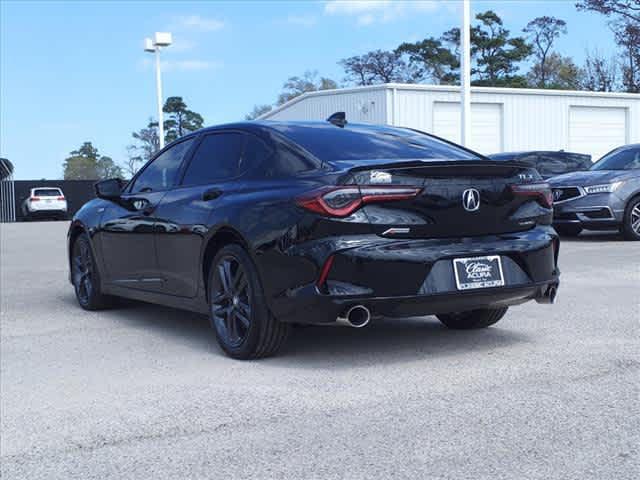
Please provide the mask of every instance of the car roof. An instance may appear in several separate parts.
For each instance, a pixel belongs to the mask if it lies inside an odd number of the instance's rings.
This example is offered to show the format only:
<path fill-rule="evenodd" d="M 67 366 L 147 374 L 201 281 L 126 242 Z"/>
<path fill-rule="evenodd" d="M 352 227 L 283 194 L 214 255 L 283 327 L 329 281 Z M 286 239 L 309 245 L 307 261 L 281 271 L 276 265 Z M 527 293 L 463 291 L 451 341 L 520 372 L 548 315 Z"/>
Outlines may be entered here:
<path fill-rule="evenodd" d="M 638 144 L 629 144 L 620 146 L 613 150 L 623 150 L 640 148 L 640 143 Z"/>
<path fill-rule="evenodd" d="M 333 131 L 339 134 L 342 131 L 353 131 L 350 129 L 356 129 L 361 133 L 368 131 L 374 133 L 386 133 L 400 136 L 409 137 L 426 135 L 450 144 L 455 147 L 466 151 L 481 158 L 487 158 L 486 156 L 443 138 L 429 133 L 407 127 L 401 127 L 375 124 L 355 123 L 348 123 L 343 127 L 337 126 L 327 121 L 285 121 L 263 120 L 253 120 L 223 124 L 214 126 L 205 127 L 182 137 L 167 145 L 165 149 L 178 142 L 205 133 L 226 130 L 239 130 L 251 132 L 260 135 L 268 135 L 275 133 L 282 135 L 286 134 L 288 129 L 303 130 L 320 130 Z"/>
<path fill-rule="evenodd" d="M 227 129 L 240 129 L 250 131 L 277 131 L 281 133 L 288 128 L 305 129 L 314 129 L 333 130 L 337 132 L 343 129 L 327 121 L 289 121 L 267 120 L 255 120 L 253 121 L 247 121 L 230 123 L 207 127 L 193 133 L 210 132 Z M 348 130 L 352 127 L 356 127 L 359 131 L 384 132 L 392 132 L 402 133 L 406 135 L 411 135 L 417 132 L 409 128 L 384 125 L 357 123 L 347 123 L 344 129 Z"/>
<path fill-rule="evenodd" d="M 529 151 L 521 151 L 503 152 L 491 154 L 488 156 L 507 155 L 511 155 L 515 156 L 535 154 L 558 154 L 579 155 L 583 155 L 588 156 L 588 154 L 573 152 L 562 150 L 533 150 Z"/>

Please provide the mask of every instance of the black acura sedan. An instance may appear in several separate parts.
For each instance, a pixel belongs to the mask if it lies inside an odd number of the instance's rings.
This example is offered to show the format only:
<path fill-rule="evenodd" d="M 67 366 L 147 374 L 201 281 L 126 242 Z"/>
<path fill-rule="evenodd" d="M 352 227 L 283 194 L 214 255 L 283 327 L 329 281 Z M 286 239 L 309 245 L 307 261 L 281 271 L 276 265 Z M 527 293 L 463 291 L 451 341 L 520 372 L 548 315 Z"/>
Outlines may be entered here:
<path fill-rule="evenodd" d="M 116 179 L 96 183 L 97 198 L 85 204 L 72 221 L 68 235 L 70 278 L 81 306 L 89 310 L 107 307 L 114 297 L 127 297 L 208 314 L 222 349 L 233 358 L 249 359 L 271 355 L 283 344 L 292 324 L 342 324 L 363 328 L 374 315 L 396 317 L 435 314 L 448 327 L 456 329 L 484 328 L 501 320 L 509 307 L 531 300 L 552 304 L 557 290 L 559 240 L 552 226 L 552 201 L 550 188 L 531 167 L 491 160 L 447 141 L 410 129 L 328 122 L 246 122 L 203 129 L 166 146 L 125 185 Z"/>

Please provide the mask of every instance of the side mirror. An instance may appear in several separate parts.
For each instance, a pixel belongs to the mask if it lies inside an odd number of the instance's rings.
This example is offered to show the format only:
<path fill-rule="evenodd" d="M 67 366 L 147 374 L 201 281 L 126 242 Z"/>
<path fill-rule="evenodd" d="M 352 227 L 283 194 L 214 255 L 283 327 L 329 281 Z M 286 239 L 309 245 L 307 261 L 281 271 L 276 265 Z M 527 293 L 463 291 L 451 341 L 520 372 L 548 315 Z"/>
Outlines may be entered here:
<path fill-rule="evenodd" d="M 99 198 L 110 200 L 116 199 L 120 197 L 125 183 L 122 179 L 116 178 L 96 182 L 94 186 L 96 195 Z"/>

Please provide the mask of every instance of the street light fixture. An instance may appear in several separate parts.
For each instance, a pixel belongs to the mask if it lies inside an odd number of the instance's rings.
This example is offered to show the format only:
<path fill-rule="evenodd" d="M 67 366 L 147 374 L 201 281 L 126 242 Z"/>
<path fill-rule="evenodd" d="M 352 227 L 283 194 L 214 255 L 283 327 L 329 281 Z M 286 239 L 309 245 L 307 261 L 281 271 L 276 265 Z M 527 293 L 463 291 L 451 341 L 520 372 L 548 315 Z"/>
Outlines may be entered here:
<path fill-rule="evenodd" d="M 160 59 L 160 49 L 171 45 L 172 41 L 172 37 L 171 33 L 165 32 L 155 32 L 153 39 L 151 38 L 145 38 L 144 43 L 144 51 L 150 53 L 155 53 L 156 82 L 157 98 L 158 120 L 158 124 L 159 144 L 161 150 L 164 146 L 164 134 L 162 102 L 161 68 Z"/>

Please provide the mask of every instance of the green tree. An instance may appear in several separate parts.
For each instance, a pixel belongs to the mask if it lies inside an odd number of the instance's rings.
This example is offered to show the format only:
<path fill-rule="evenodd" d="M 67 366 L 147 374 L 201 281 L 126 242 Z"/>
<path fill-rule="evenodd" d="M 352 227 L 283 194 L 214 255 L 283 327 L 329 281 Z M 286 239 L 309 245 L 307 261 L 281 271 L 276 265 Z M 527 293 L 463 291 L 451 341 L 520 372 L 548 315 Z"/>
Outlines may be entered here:
<path fill-rule="evenodd" d="M 619 16 L 632 22 L 640 22 L 640 2 L 637 0 L 581 0 L 576 3 L 577 10 L 590 10 L 598 12 L 608 16 Z"/>
<path fill-rule="evenodd" d="M 555 41 L 561 34 L 567 34 L 566 22 L 560 19 L 548 16 L 543 16 L 536 18 L 528 23 L 523 32 L 528 35 L 533 46 L 536 62 L 533 67 L 528 76 L 533 86 L 540 88 L 545 88 L 549 79 L 549 72 L 548 59 Z M 555 60 L 557 64 L 559 58 L 556 56 Z"/>
<path fill-rule="evenodd" d="M 347 76 L 346 81 L 350 82 L 356 85 L 361 86 L 372 85 L 374 82 L 374 76 L 369 66 L 367 55 L 357 55 L 339 61 L 338 63 L 344 70 Z"/>
<path fill-rule="evenodd" d="M 626 20 L 622 25 L 617 27 L 615 34 L 617 43 L 622 49 L 621 57 L 622 69 L 622 83 L 627 93 L 640 93 L 640 22 L 637 24 Z"/>
<path fill-rule="evenodd" d="M 339 65 L 343 68 L 347 76 L 346 80 L 356 85 L 367 85 L 397 82 L 404 82 L 411 83 L 415 81 L 416 75 L 412 74 L 411 70 L 402 57 L 403 52 L 397 51 L 374 50 L 362 55 L 353 56 L 339 61 Z"/>
<path fill-rule="evenodd" d="M 318 71 L 307 71 L 301 76 L 295 76 L 289 77 L 283 86 L 283 90 L 278 97 L 277 101 L 277 105 L 281 105 L 305 93 L 321 90 L 335 89 L 339 87 L 336 82 L 328 78 L 322 77 L 318 78 Z"/>
<path fill-rule="evenodd" d="M 477 24 L 471 27 L 471 55 L 473 65 L 471 71 L 473 85 L 513 87 L 527 87 L 527 82 L 524 76 L 517 74 L 519 67 L 519 63 L 527 59 L 532 54 L 532 48 L 523 37 L 512 37 L 507 29 L 503 25 L 503 20 L 494 12 L 490 10 L 476 15 Z M 443 40 L 454 48 L 455 53 L 459 51 L 460 37 L 460 28 L 453 28 L 443 34 Z"/>
<path fill-rule="evenodd" d="M 163 112 L 167 114 L 169 118 L 164 121 L 164 130 L 165 142 L 169 143 L 187 134 L 202 128 L 204 121 L 202 116 L 188 108 L 182 97 L 176 96 L 172 97 L 168 97 L 163 107 Z M 149 125 L 150 127 L 157 126 L 157 122 L 154 122 Z"/>
<path fill-rule="evenodd" d="M 93 146 L 91 142 L 84 142 L 80 148 L 71 152 L 69 157 L 64 160 L 63 167 L 64 180 L 94 180 L 118 177 L 122 177 L 122 171 L 110 157 L 98 154 L 98 149 Z"/>
<path fill-rule="evenodd" d="M 411 68 L 416 79 L 420 81 L 427 81 L 437 84 L 455 84 L 458 80 L 459 75 L 458 70 L 460 65 L 458 56 L 443 44 L 443 40 L 431 37 L 414 43 L 403 43 L 395 51 L 401 54 L 407 55 L 409 62 L 409 67 Z"/>
<path fill-rule="evenodd" d="M 272 110 L 272 106 L 270 105 L 262 104 L 264 105 L 256 105 L 254 106 L 252 111 L 246 115 L 245 114 L 245 119 L 250 121 L 256 119 L 262 115 L 267 113 Z"/>
<path fill-rule="evenodd" d="M 576 3 L 578 10 L 589 10 L 601 13 L 610 19 L 610 26 L 614 32 L 615 40 L 621 50 L 620 54 L 622 85 L 628 93 L 640 93 L 640 0 L 581 0 Z"/>
<path fill-rule="evenodd" d="M 126 173 L 131 177 L 137 172 L 138 168 L 152 158 L 159 149 L 159 138 L 157 128 L 157 122 L 155 123 L 150 119 L 147 127 L 131 134 L 135 142 L 127 146 L 128 158 L 125 167 Z"/>
<path fill-rule="evenodd" d="M 497 85 L 518 84 L 521 80 L 515 74 L 519 69 L 517 64 L 531 55 L 532 49 L 523 37 L 510 37 L 510 31 L 504 28 L 501 18 L 494 12 L 490 10 L 475 16 L 480 23 L 472 28 L 471 34 L 472 40 L 471 54 L 476 57 L 476 66 L 475 73 L 479 76 L 479 81 L 489 85 Z"/>
<path fill-rule="evenodd" d="M 616 90 L 618 83 L 618 65 L 614 57 L 609 60 L 596 50 L 592 52 L 588 52 L 582 72 L 582 88 L 586 90 L 593 91 L 610 92 Z"/>
<path fill-rule="evenodd" d="M 573 61 L 570 57 L 564 57 L 557 53 L 553 52 L 548 54 L 545 60 L 545 81 L 544 88 L 557 89 L 564 89 L 575 90 L 580 88 L 582 84 L 582 71 Z M 527 74 L 527 78 L 530 84 L 535 87 L 539 87 L 542 74 L 540 70 L 542 66 L 541 62 L 536 62 Z"/>

